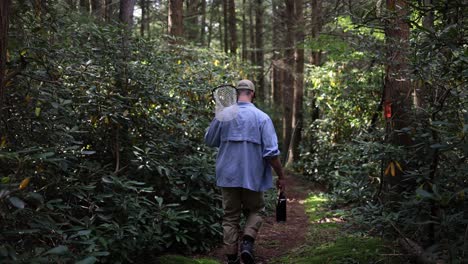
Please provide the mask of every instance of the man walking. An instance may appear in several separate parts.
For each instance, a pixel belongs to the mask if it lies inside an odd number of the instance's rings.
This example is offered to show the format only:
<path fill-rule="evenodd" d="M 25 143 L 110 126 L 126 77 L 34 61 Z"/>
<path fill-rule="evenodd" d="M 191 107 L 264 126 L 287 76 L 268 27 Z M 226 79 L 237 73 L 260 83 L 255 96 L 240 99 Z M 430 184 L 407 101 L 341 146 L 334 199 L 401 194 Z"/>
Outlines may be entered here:
<path fill-rule="evenodd" d="M 223 239 L 226 253 L 229 264 L 241 263 L 238 256 L 239 226 L 242 211 L 246 215 L 246 220 L 240 249 L 242 261 L 247 264 L 254 263 L 253 245 L 262 223 L 264 214 L 264 201 L 263 192 L 273 187 L 271 166 L 278 176 L 277 188 L 284 189 L 284 175 L 279 156 L 280 152 L 278 148 L 277 137 L 273 124 L 269 116 L 254 106 L 252 102 L 255 96 L 255 88 L 251 80 L 242 80 L 237 84 L 238 108 L 237 118 L 227 121 L 213 120 L 205 136 L 205 141 L 208 146 L 219 147 L 216 164 L 216 172 L 217 184 L 222 191 L 224 213 L 223 218 Z"/>

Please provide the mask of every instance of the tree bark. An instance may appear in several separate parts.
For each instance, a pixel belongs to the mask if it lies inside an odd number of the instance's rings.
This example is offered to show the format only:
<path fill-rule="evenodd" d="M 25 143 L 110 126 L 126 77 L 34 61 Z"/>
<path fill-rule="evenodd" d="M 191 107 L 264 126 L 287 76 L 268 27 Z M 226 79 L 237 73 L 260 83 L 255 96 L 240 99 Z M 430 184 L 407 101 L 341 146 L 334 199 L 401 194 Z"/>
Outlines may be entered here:
<path fill-rule="evenodd" d="M 247 38 L 246 19 L 246 14 L 247 10 L 246 5 L 246 0 L 243 0 L 242 3 L 242 41 L 241 39 L 242 44 L 241 59 L 242 61 L 246 61 L 247 59 Z"/>
<path fill-rule="evenodd" d="M 99 20 L 103 20 L 105 16 L 105 11 L 104 7 L 105 3 L 104 4 L 103 0 L 91 0 L 92 13 L 98 21 Z"/>
<path fill-rule="evenodd" d="M 263 40 L 263 7 L 262 0 L 256 0 L 256 12 L 255 19 L 256 17 L 255 27 L 256 39 L 255 37 L 256 61 L 257 71 L 256 82 L 257 80 L 256 86 L 256 90 L 259 91 L 258 97 L 260 100 L 267 101 L 268 97 L 265 90 L 264 75 L 264 63 Z"/>
<path fill-rule="evenodd" d="M 249 40 L 250 48 L 250 59 L 252 64 L 255 65 L 256 65 L 256 60 L 255 43 L 255 26 L 253 18 L 254 16 L 255 3 L 252 2 L 254 1 L 250 1 L 249 8 L 249 36 L 250 42 Z"/>
<path fill-rule="evenodd" d="M 9 12 L 11 4 L 11 0 L 3 0 L 0 4 L 0 16 L 1 14 L 0 23 L 0 122 L 3 122 L 3 109 L 5 93 L 5 89 L 6 83 L 5 84 L 6 76 L 6 66 L 8 42 L 9 15 Z M 0 129 L 0 132 L 4 133 L 3 129 Z M 3 124 L 1 127 L 4 128 Z"/>
<path fill-rule="evenodd" d="M 205 44 L 206 26 L 206 4 L 207 6 L 206 0 L 201 0 L 201 18 L 200 35 L 200 42 L 203 47 Z"/>
<path fill-rule="evenodd" d="M 284 32 L 283 27 L 284 24 L 282 20 L 284 7 L 283 9 L 280 5 L 280 0 L 273 0 L 272 4 L 273 12 L 273 22 L 272 43 L 273 53 L 272 62 L 271 91 L 274 105 L 278 107 L 282 107 L 282 98 L 283 96 L 282 91 L 283 77 L 282 77 L 284 70 L 283 71 L 284 65 L 282 58 L 281 60 L 283 43 L 282 39 L 281 32 Z"/>
<path fill-rule="evenodd" d="M 235 56 L 237 52 L 237 36 L 236 19 L 235 6 L 235 2 L 234 0 L 229 0 L 228 2 L 229 18 L 229 22 L 230 42 L 230 53 Z"/>
<path fill-rule="evenodd" d="M 386 125 L 387 137 L 393 144 L 401 146 L 409 146 L 411 143 L 411 138 L 408 133 L 402 132 L 402 129 L 410 126 L 411 122 L 411 88 L 409 76 L 408 58 L 410 29 L 406 19 L 408 15 L 408 7 L 405 0 L 387 0 L 387 9 L 391 16 L 387 21 L 385 30 L 386 42 L 386 58 L 384 88 L 384 105 L 386 120 Z M 388 177 L 388 183 L 400 189 L 403 178 L 399 169 L 396 177 Z"/>
<path fill-rule="evenodd" d="M 294 62 L 294 10 L 295 10 L 294 6 L 295 0 L 285 0 L 286 29 L 285 48 L 285 69 L 283 87 L 283 149 L 284 153 L 288 153 L 289 147 L 291 142 L 292 132 L 292 117 L 294 77 L 293 78 Z M 283 162 L 286 163 L 287 160 L 285 155 Z"/>
<path fill-rule="evenodd" d="M 146 28 L 147 12 L 147 0 L 140 0 L 141 13 L 140 30 L 140 34 L 143 38 L 145 35 Z"/>
<path fill-rule="evenodd" d="M 319 38 L 321 29 L 322 29 L 323 20 L 322 15 L 322 0 L 311 0 L 311 36 L 314 41 L 315 41 Z M 321 50 L 312 50 L 309 58 L 309 62 L 314 65 L 318 66 L 321 65 L 322 61 L 322 54 Z"/>
<path fill-rule="evenodd" d="M 227 53 L 228 53 L 229 49 L 229 44 L 228 25 L 228 0 L 222 0 L 223 4 L 222 6 L 223 12 L 223 25 L 224 25 L 223 29 L 223 33 L 224 39 L 223 38 L 224 46 L 224 52 Z"/>
<path fill-rule="evenodd" d="M 218 0 L 213 0 L 213 1 L 210 7 L 210 16 L 209 21 L 208 32 L 207 47 L 210 47 L 211 45 L 212 38 L 213 32 L 213 23 L 216 17 L 215 16 L 215 11 L 217 11 L 218 7 Z M 219 12 L 216 12 L 218 15 L 219 18 Z"/>
<path fill-rule="evenodd" d="M 293 129 L 292 140 L 292 145 L 289 152 L 288 159 L 288 163 L 292 164 L 295 161 L 299 159 L 300 150 L 299 147 L 302 138 L 303 116 L 304 72 L 304 23 L 303 4 L 303 0 L 296 0 L 295 5 L 295 15 L 296 19 L 295 22 L 296 36 L 295 61 L 294 95 L 293 115 L 292 122 Z"/>
<path fill-rule="evenodd" d="M 188 0 L 187 14 L 186 17 L 186 24 L 187 38 L 191 41 L 197 41 L 199 31 L 199 27 L 198 18 L 199 17 L 198 10 L 199 1 L 197 0 Z"/>
<path fill-rule="evenodd" d="M 109 22 L 110 21 L 114 19 L 114 1 L 112 0 L 105 0 L 105 21 Z"/>
<path fill-rule="evenodd" d="M 168 5 L 169 5 L 168 20 L 168 33 L 173 36 L 178 38 L 183 36 L 183 0 L 169 0 Z"/>
<path fill-rule="evenodd" d="M 90 9 L 90 0 L 80 0 L 80 7 L 85 11 L 88 13 L 89 13 Z"/>

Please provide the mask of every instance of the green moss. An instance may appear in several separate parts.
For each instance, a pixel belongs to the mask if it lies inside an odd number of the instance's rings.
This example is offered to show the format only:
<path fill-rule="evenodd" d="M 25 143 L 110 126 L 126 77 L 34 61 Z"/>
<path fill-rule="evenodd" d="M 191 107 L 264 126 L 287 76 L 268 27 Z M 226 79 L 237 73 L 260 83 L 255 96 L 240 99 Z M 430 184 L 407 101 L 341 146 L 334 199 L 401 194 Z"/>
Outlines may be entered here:
<path fill-rule="evenodd" d="M 384 260 L 384 257 L 380 254 L 385 253 L 386 249 L 382 240 L 376 238 L 364 237 L 346 236 L 338 238 L 335 242 L 326 243 L 316 247 L 310 245 L 304 248 L 300 251 L 292 254 L 280 260 L 278 263 L 311 264 L 334 263 L 338 264 L 345 263 L 373 263 Z M 383 263 L 393 263 L 391 262 L 380 262 Z"/>
<path fill-rule="evenodd" d="M 177 255 L 168 255 L 160 257 L 157 259 L 157 263 L 170 264 L 219 264 L 219 262 L 215 260 L 211 259 L 201 258 L 203 259 L 192 259 L 185 257 Z"/>

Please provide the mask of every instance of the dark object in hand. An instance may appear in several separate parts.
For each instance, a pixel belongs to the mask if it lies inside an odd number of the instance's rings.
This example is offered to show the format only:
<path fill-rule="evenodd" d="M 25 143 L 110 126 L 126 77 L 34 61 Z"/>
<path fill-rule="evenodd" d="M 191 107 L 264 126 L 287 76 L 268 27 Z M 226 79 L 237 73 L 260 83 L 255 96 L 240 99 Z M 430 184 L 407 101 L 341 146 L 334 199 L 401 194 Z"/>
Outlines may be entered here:
<path fill-rule="evenodd" d="M 279 194 L 276 209 L 276 221 L 279 222 L 285 222 L 287 217 L 286 210 L 286 198 L 283 191 L 282 190 Z"/>

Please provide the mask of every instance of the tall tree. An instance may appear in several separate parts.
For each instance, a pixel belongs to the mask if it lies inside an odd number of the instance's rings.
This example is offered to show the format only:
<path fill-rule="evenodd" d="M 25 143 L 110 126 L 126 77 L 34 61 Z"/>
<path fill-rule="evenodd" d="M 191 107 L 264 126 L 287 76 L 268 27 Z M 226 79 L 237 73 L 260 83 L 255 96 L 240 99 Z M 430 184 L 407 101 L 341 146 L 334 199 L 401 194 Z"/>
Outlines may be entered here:
<path fill-rule="evenodd" d="M 255 2 L 253 1 L 248 1 L 250 2 L 249 7 L 249 34 L 250 54 L 250 59 L 252 64 L 255 65 L 256 65 L 256 60 L 255 43 L 255 31 L 254 16 Z"/>
<path fill-rule="evenodd" d="M 311 38 L 315 40 L 317 40 L 319 37 L 323 22 L 322 13 L 322 1 L 324 0 L 311 0 Z M 319 50 L 312 50 L 310 54 L 309 61 L 310 63 L 318 66 L 321 64 L 322 56 L 321 57 L 322 52 Z"/>
<path fill-rule="evenodd" d="M 168 31 L 170 35 L 177 37 L 182 37 L 183 35 L 183 0 L 169 0 L 168 5 L 169 3 L 168 22 Z"/>
<path fill-rule="evenodd" d="M 391 108 L 392 115 L 387 124 L 389 131 L 393 131 L 393 142 L 400 145 L 409 145 L 411 141 L 407 134 L 395 132 L 407 127 L 410 123 L 411 97 L 410 99 L 411 89 L 409 74 L 408 60 L 409 44 L 409 36 L 410 32 L 409 25 L 406 19 L 409 14 L 408 10 L 408 6 L 405 0 L 387 0 L 387 9 L 392 15 L 387 22 L 385 31 L 387 52 L 386 57 L 387 57 L 385 77 L 385 104 Z"/>
<path fill-rule="evenodd" d="M 198 40 L 199 26 L 198 20 L 199 16 L 198 8 L 199 4 L 199 0 L 187 0 L 187 4 L 186 21 L 185 26 L 187 35 L 187 39 L 191 40 L 192 41 L 196 41 Z"/>
<path fill-rule="evenodd" d="M 101 20 L 105 18 L 105 10 L 104 5 L 105 7 L 105 2 L 102 0 L 91 0 L 92 14 L 99 20 Z"/>
<path fill-rule="evenodd" d="M 229 44 L 228 25 L 228 0 L 222 0 L 223 19 L 223 34 L 224 52 L 227 53 L 228 53 L 229 49 Z"/>
<path fill-rule="evenodd" d="M 273 96 L 273 103 L 278 107 L 282 107 L 282 96 L 283 98 L 282 89 L 283 82 L 284 64 L 282 57 L 283 48 L 282 32 L 286 32 L 283 29 L 284 24 L 282 19 L 284 11 L 281 4 L 283 0 L 272 0 L 273 15 L 272 20 L 273 20 L 272 35 L 272 46 L 273 50 L 271 78 L 271 92 Z"/>
<path fill-rule="evenodd" d="M 228 0 L 229 21 L 230 43 L 230 51 L 231 55 L 235 55 L 237 51 L 237 36 L 236 21 L 235 2 L 234 0 Z"/>
<path fill-rule="evenodd" d="M 90 0 L 80 0 L 80 8 L 85 11 L 89 13 L 90 9 Z"/>
<path fill-rule="evenodd" d="M 11 2 L 11 0 L 3 0 L 0 4 L 0 16 L 1 14 L 0 23 L 0 122 L 3 122 L 3 106 L 6 81 L 6 71 L 7 49 L 8 37 L 9 17 L 9 13 Z M 1 129 L 0 132 L 4 132 Z"/>
<path fill-rule="evenodd" d="M 241 57 L 242 61 L 248 60 L 247 59 L 247 31 L 246 14 L 247 10 L 246 5 L 246 0 L 242 0 L 242 38 L 241 42 L 242 48 Z"/>
<path fill-rule="evenodd" d="M 147 4 L 148 0 L 140 0 L 141 15 L 140 28 L 140 34 L 143 38 L 145 35 L 146 28 L 146 24 L 148 13 Z"/>
<path fill-rule="evenodd" d="M 263 33 L 264 28 L 263 21 L 264 20 L 263 15 L 264 10 L 262 0 L 256 0 L 255 17 L 255 39 L 256 61 L 257 71 L 256 82 L 256 86 L 258 91 L 260 91 L 259 98 L 264 101 L 268 99 L 265 92 L 264 73 L 264 68 Z"/>
<path fill-rule="evenodd" d="M 285 21 L 286 25 L 285 50 L 285 55 L 284 53 L 285 61 L 285 69 L 283 83 L 282 87 L 283 89 L 283 151 L 288 154 L 289 147 L 291 142 L 292 132 L 292 117 L 294 77 L 293 78 L 294 64 L 294 27 L 294 16 L 295 10 L 294 6 L 295 2 L 294 0 L 285 0 Z M 284 160 L 285 163 L 288 160 Z"/>
<path fill-rule="evenodd" d="M 200 36 L 200 42 L 203 47 L 205 44 L 206 26 L 206 17 L 207 1 L 205 0 L 201 0 L 201 17 Z"/>
<path fill-rule="evenodd" d="M 303 0 L 296 0 L 295 5 L 295 31 L 296 35 L 295 60 L 294 89 L 294 98 L 292 122 L 293 130 L 292 138 L 291 142 L 292 142 L 289 152 L 288 159 L 288 163 L 291 163 L 299 159 L 299 147 L 302 136 L 303 116 L 304 72 L 304 47 L 303 49 L 304 41 L 304 23 Z"/>

